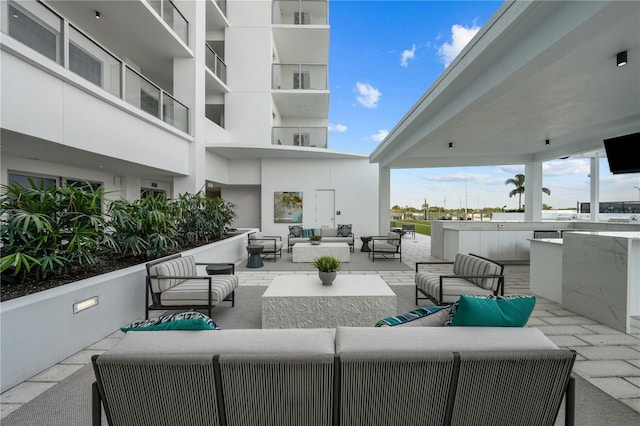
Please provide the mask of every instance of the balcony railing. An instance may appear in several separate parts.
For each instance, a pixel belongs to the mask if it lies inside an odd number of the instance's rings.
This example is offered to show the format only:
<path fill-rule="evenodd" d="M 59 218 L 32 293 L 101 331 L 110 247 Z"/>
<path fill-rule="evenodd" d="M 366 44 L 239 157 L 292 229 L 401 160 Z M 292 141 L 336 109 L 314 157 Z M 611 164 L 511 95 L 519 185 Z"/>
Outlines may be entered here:
<path fill-rule="evenodd" d="M 328 131 L 327 127 L 272 127 L 272 145 L 298 146 L 327 148 L 327 139 Z"/>
<path fill-rule="evenodd" d="M 272 90 L 327 90 L 328 86 L 327 65 L 297 64 L 273 64 L 272 71 Z"/>
<path fill-rule="evenodd" d="M 226 83 L 226 65 L 223 61 L 209 44 L 205 42 L 206 48 L 206 65 L 215 75 L 219 77 L 222 82 Z"/>
<path fill-rule="evenodd" d="M 276 25 L 328 25 L 328 2 L 325 0 L 275 0 L 272 6 L 272 23 Z"/>
<path fill-rule="evenodd" d="M 70 71 L 117 97 L 186 133 L 188 132 L 188 108 L 141 74 L 131 68 L 127 64 L 66 20 L 43 4 L 38 2 L 28 2 L 20 3 L 9 1 L 1 4 L 6 10 L 2 10 L 2 15 L 7 17 L 2 24 L 2 32 L 64 67 Z"/>
<path fill-rule="evenodd" d="M 227 12 L 226 11 L 226 4 L 227 4 L 226 0 L 215 0 L 215 2 L 219 8 L 222 13 L 226 16 Z"/>
<path fill-rule="evenodd" d="M 179 10 L 173 3 L 171 0 L 148 0 L 148 2 L 156 12 L 173 30 L 187 45 L 189 45 L 188 34 L 188 28 L 189 30 L 188 22 Z"/>

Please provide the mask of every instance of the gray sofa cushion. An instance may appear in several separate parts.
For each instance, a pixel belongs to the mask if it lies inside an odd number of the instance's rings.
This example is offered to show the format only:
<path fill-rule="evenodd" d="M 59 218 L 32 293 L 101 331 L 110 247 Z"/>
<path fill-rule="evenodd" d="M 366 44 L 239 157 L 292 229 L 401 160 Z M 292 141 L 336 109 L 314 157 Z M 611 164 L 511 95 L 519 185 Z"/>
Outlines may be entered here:
<path fill-rule="evenodd" d="M 493 291 L 484 289 L 463 278 L 446 278 L 443 282 L 443 293 L 441 303 L 445 304 L 457 302 L 461 294 L 472 295 L 492 295 Z M 439 296 L 439 290 L 440 274 L 421 272 L 415 275 L 415 283 L 417 287 L 431 295 Z"/>
<path fill-rule="evenodd" d="M 161 303 L 166 306 L 197 305 L 208 303 L 208 277 L 203 279 L 191 279 L 177 285 L 161 293 Z M 213 305 L 220 303 L 228 295 L 238 287 L 238 277 L 234 275 L 216 275 L 211 277 L 212 284 L 211 287 Z"/>
<path fill-rule="evenodd" d="M 516 351 L 546 349 L 556 349 L 559 348 L 538 329 L 534 328 L 464 327 L 382 327 L 372 328 L 350 327 L 338 327 L 336 334 L 336 353 L 363 352 L 386 352 L 461 351 Z"/>
<path fill-rule="evenodd" d="M 178 258 L 153 265 L 149 270 L 149 276 L 172 276 L 195 277 L 197 274 L 196 262 L 194 256 L 191 255 L 187 256 L 183 256 Z M 151 284 L 154 293 L 162 292 L 186 281 L 186 278 L 172 279 L 157 279 L 151 278 Z"/>
<path fill-rule="evenodd" d="M 333 354 L 335 350 L 335 329 L 248 329 L 226 330 L 222 329 L 213 333 L 206 331 L 150 331 L 143 333 L 127 333 L 108 353 L 137 353 L 196 354 L 269 354 Z"/>
<path fill-rule="evenodd" d="M 338 229 L 336 228 L 321 228 L 320 231 L 323 238 L 324 240 L 324 237 L 338 237 Z"/>
<path fill-rule="evenodd" d="M 490 261 L 469 255 L 458 253 L 456 255 L 453 267 L 453 273 L 457 275 L 501 275 L 501 266 Z M 468 278 L 468 280 L 484 289 L 494 291 L 498 288 L 499 280 L 498 278 Z"/>

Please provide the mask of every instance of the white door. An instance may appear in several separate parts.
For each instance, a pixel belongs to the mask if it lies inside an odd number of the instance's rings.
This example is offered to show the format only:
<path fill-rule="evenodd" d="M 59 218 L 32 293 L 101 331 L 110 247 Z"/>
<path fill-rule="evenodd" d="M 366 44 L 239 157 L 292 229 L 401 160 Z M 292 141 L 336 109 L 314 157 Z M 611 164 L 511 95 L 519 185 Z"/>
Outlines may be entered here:
<path fill-rule="evenodd" d="M 335 228 L 335 197 L 334 190 L 316 190 L 316 220 L 315 227 L 318 228 L 324 227 Z"/>

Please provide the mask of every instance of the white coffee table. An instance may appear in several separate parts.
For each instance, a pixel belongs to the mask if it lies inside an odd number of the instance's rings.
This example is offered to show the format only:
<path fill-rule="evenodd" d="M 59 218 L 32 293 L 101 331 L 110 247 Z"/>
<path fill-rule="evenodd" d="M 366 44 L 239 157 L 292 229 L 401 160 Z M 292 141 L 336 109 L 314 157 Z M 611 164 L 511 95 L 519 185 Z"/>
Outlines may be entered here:
<path fill-rule="evenodd" d="M 276 276 L 262 297 L 262 328 L 333 328 L 339 326 L 357 326 L 372 327 L 379 320 L 397 314 L 397 296 L 379 275 L 338 274 L 332 286 L 323 286 L 317 274 L 311 275 L 292 274 Z"/>
<path fill-rule="evenodd" d="M 321 256 L 333 256 L 341 262 L 350 262 L 350 246 L 346 243 L 324 243 L 324 242 L 318 245 L 314 245 L 310 243 L 296 243 L 292 249 L 292 260 L 294 263 L 309 262 L 313 262 L 314 259 Z"/>

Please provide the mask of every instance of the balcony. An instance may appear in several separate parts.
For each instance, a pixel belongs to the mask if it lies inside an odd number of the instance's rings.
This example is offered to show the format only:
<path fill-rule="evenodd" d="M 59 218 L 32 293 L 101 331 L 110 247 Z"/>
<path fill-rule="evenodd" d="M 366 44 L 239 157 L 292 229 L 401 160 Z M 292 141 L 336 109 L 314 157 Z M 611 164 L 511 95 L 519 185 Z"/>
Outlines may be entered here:
<path fill-rule="evenodd" d="M 273 64 L 272 69 L 272 90 L 320 90 L 324 91 L 328 89 L 327 65 L 297 64 Z"/>
<path fill-rule="evenodd" d="M 2 4 L 8 8 L 2 13 L 9 18 L 3 23 L 2 32 L 91 83 L 112 95 L 188 134 L 188 108 L 146 77 L 132 68 L 81 30 L 43 4 L 35 2 L 21 3 L 11 1 Z"/>
<path fill-rule="evenodd" d="M 273 1 L 272 18 L 274 40 L 278 50 L 280 62 L 288 63 L 328 63 L 329 42 L 328 1 L 295 0 Z M 312 50 L 308 46 L 313 46 Z"/>
<path fill-rule="evenodd" d="M 296 146 L 307 147 L 327 148 L 327 127 L 272 127 L 272 145 Z"/>
<path fill-rule="evenodd" d="M 186 19 L 171 0 L 146 0 L 156 12 L 161 17 L 186 45 L 189 45 L 188 33 L 189 31 L 189 25 Z"/>
<path fill-rule="evenodd" d="M 206 26 L 208 31 L 214 31 L 223 29 L 229 27 L 229 23 L 226 14 L 226 0 L 207 0 L 206 7 L 206 18 L 207 22 Z"/>
<path fill-rule="evenodd" d="M 226 65 L 223 60 L 218 54 L 214 48 L 209 42 L 205 43 L 206 47 L 206 66 L 210 72 L 214 75 L 219 79 L 221 83 L 224 83 L 224 87 L 220 87 L 221 90 L 229 92 L 226 86 L 226 77 L 227 69 Z"/>
<path fill-rule="evenodd" d="M 329 97 L 327 71 L 327 65 L 297 64 L 272 64 L 272 96 L 281 116 L 285 118 L 315 118 L 324 119 L 328 118 Z"/>
<path fill-rule="evenodd" d="M 273 2 L 272 7 L 272 24 L 277 25 L 328 25 L 328 2 L 325 0 L 278 0 Z"/>

